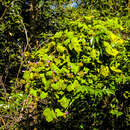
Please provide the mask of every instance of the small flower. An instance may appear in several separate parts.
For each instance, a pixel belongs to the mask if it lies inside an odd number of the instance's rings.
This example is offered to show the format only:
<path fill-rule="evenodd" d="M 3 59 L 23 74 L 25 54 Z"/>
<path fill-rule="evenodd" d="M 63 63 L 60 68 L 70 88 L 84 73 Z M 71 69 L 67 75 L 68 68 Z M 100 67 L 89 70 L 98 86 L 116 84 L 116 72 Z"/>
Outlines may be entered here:
<path fill-rule="evenodd" d="M 70 74 L 73 75 L 73 73 Z"/>
<path fill-rule="evenodd" d="M 53 72 L 54 73 L 55 73 L 54 69 Z"/>
<path fill-rule="evenodd" d="M 68 74 L 65 75 L 68 76 Z"/>
<path fill-rule="evenodd" d="M 23 73 L 26 71 L 22 70 Z"/>
<path fill-rule="evenodd" d="M 46 62 L 47 60 L 47 63 L 51 63 L 50 62 L 47 58 Z"/>
<path fill-rule="evenodd" d="M 65 112 L 66 115 L 70 114 L 68 113 L 70 112 Z"/>
<path fill-rule="evenodd" d="M 72 68 L 72 65 L 69 67 Z"/>
<path fill-rule="evenodd" d="M 46 65 L 47 68 L 49 65 Z"/>
<path fill-rule="evenodd" d="M 54 81 L 57 82 L 57 80 Z"/>
<path fill-rule="evenodd" d="M 87 74 L 85 71 L 84 74 Z"/>
<path fill-rule="evenodd" d="M 30 63 L 30 61 L 26 62 L 29 63 Z"/>
<path fill-rule="evenodd" d="M 38 62 L 35 63 L 38 64 Z"/>
<path fill-rule="evenodd" d="M 79 75 L 79 73 L 76 74 Z"/>

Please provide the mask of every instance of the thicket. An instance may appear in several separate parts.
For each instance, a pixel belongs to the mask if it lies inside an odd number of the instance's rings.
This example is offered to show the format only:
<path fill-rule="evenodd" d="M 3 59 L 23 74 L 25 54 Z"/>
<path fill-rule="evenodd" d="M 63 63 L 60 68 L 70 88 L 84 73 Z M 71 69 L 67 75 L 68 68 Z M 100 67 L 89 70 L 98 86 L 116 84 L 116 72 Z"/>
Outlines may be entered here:
<path fill-rule="evenodd" d="M 77 8 L 69 7 L 64 8 L 63 5 L 72 4 L 68 1 L 46 1 L 32 0 L 27 1 L 12 0 L 14 1 L 5 0 L 0 3 L 0 24 L 0 40 L 1 44 L 0 53 L 0 87 L 0 129 L 102 129 L 127 129 L 129 125 L 129 102 L 128 104 L 129 93 L 129 39 L 128 35 L 129 31 L 128 25 L 129 25 L 128 13 L 129 9 L 128 1 L 124 0 L 119 0 L 115 1 L 109 0 L 85 1 L 81 1 Z M 55 7 L 53 10 L 51 6 Z"/>

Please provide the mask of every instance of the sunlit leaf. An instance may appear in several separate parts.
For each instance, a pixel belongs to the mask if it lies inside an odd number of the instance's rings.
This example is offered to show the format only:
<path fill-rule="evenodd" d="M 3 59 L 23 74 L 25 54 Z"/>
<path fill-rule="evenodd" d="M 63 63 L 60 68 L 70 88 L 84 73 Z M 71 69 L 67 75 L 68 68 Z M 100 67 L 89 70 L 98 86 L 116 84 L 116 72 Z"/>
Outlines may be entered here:
<path fill-rule="evenodd" d="M 101 65 L 100 72 L 104 77 L 107 77 L 110 73 L 108 66 L 105 66 Z"/>
<path fill-rule="evenodd" d="M 57 108 L 58 109 L 55 109 L 56 116 L 59 117 L 63 116 L 64 114 L 61 110 Z"/>
<path fill-rule="evenodd" d="M 61 53 L 63 53 L 66 49 L 66 48 L 60 45 L 57 45 L 57 51 Z"/>
<path fill-rule="evenodd" d="M 61 31 L 59 32 L 58 32 L 53 36 L 56 38 L 60 38 L 62 36 L 63 32 Z"/>
<path fill-rule="evenodd" d="M 118 73 L 122 73 L 122 71 L 121 70 L 116 68 L 117 67 L 111 66 L 110 69 L 115 72 Z"/>
<path fill-rule="evenodd" d="M 60 104 L 63 108 L 67 108 L 69 104 L 69 101 L 71 100 L 67 99 L 65 96 L 63 97 L 59 100 L 57 101 L 61 103 Z"/>
<path fill-rule="evenodd" d="M 43 99 L 47 97 L 48 95 L 49 94 L 42 91 L 40 95 L 40 98 Z"/>
<path fill-rule="evenodd" d="M 56 120 L 56 116 L 53 110 L 54 109 L 46 108 L 43 112 L 43 114 L 48 122 L 50 122 L 54 120 L 55 118 Z"/>
<path fill-rule="evenodd" d="M 32 89 L 29 91 L 31 92 L 29 93 L 35 97 L 37 97 L 37 90 Z"/>
<path fill-rule="evenodd" d="M 25 71 L 23 77 L 25 80 L 29 80 L 30 78 L 30 72 L 29 71 Z"/>

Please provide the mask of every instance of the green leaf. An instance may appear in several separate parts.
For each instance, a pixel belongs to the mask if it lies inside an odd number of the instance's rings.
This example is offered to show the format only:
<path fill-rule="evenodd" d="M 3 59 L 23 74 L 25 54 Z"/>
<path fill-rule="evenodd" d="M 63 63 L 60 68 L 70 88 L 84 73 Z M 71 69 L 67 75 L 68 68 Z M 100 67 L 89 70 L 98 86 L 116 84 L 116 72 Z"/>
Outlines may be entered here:
<path fill-rule="evenodd" d="M 74 85 L 71 84 L 67 86 L 67 91 L 69 92 L 74 90 L 74 88 L 75 90 Z"/>
<path fill-rule="evenodd" d="M 84 16 L 85 20 L 87 21 L 91 21 L 93 17 L 94 19 L 94 16 Z"/>
<path fill-rule="evenodd" d="M 48 122 L 50 122 L 54 120 L 55 118 L 56 120 L 56 116 L 53 110 L 54 109 L 46 108 L 43 112 L 43 114 Z"/>
<path fill-rule="evenodd" d="M 30 75 L 30 79 L 33 79 L 34 75 L 31 71 Z"/>
<path fill-rule="evenodd" d="M 40 77 L 42 78 L 42 82 L 46 87 L 46 84 L 47 82 L 44 74 L 40 74 Z"/>
<path fill-rule="evenodd" d="M 62 73 L 69 73 L 71 71 L 67 69 L 66 68 L 64 65 L 61 70 Z"/>
<path fill-rule="evenodd" d="M 61 62 L 62 61 L 58 58 L 55 58 L 54 60 L 56 65 L 59 65 Z"/>
<path fill-rule="evenodd" d="M 87 86 L 83 85 L 82 85 L 76 89 L 76 93 L 80 92 L 81 94 L 81 92 L 84 93 L 84 92 L 88 93 Z"/>
<path fill-rule="evenodd" d="M 122 71 L 121 70 L 116 68 L 117 67 L 111 66 L 110 69 L 115 72 L 118 73 L 122 73 Z"/>
<path fill-rule="evenodd" d="M 57 45 L 57 51 L 61 53 L 63 53 L 66 49 L 66 48 L 60 45 Z"/>
<path fill-rule="evenodd" d="M 63 116 L 64 114 L 61 110 L 57 108 L 58 109 L 55 109 L 56 116 L 59 117 Z"/>
<path fill-rule="evenodd" d="M 25 80 L 29 80 L 30 78 L 30 72 L 29 71 L 25 71 L 23 77 Z"/>
<path fill-rule="evenodd" d="M 73 65 L 72 68 L 72 70 L 76 75 L 78 71 L 79 73 L 79 66 Z"/>
<path fill-rule="evenodd" d="M 77 65 L 73 63 L 69 62 L 68 63 L 68 67 L 72 66 L 71 69 L 72 73 L 73 71 L 75 75 L 76 74 L 79 72 L 80 67 Z"/>
<path fill-rule="evenodd" d="M 47 97 L 48 95 L 49 94 L 42 91 L 41 95 L 40 93 L 40 98 L 43 99 Z"/>
<path fill-rule="evenodd" d="M 51 69 L 51 70 L 56 72 L 57 74 L 62 72 L 61 71 L 55 64 L 52 64 Z"/>
<path fill-rule="evenodd" d="M 72 50 L 74 48 L 75 51 L 79 54 L 82 50 L 81 49 L 81 45 L 80 47 L 79 41 L 77 37 L 73 37 L 71 40 L 71 43 L 69 45 L 70 50 Z"/>
<path fill-rule="evenodd" d="M 51 87 L 55 90 L 60 90 L 61 89 L 59 85 L 56 83 L 52 84 L 51 83 Z"/>
<path fill-rule="evenodd" d="M 61 103 L 60 104 L 63 108 L 67 108 L 69 104 L 69 101 L 71 100 L 67 99 L 64 95 L 64 97 L 61 97 L 63 98 L 57 101 Z"/>
<path fill-rule="evenodd" d="M 111 45 L 107 42 L 104 42 L 105 49 L 107 54 L 114 56 L 116 56 L 119 52 L 115 49 L 113 49 Z"/>
<path fill-rule="evenodd" d="M 54 36 L 54 38 L 60 38 L 62 36 L 63 32 L 61 31 L 59 32 L 57 32 Z"/>
<path fill-rule="evenodd" d="M 38 8 L 41 8 L 43 6 L 44 2 L 45 1 L 40 0 L 42 1 L 39 1 L 39 5 Z"/>
<path fill-rule="evenodd" d="M 111 110 L 110 112 L 112 115 L 116 115 L 118 117 L 122 115 L 123 113 L 118 111 L 116 108 L 115 110 Z"/>
<path fill-rule="evenodd" d="M 64 41 L 64 45 L 66 46 L 70 43 L 70 39 L 68 39 Z"/>
<path fill-rule="evenodd" d="M 110 73 L 108 66 L 105 66 L 101 65 L 100 73 L 105 77 L 107 77 Z"/>
<path fill-rule="evenodd" d="M 75 36 L 73 35 L 74 33 L 70 31 L 66 30 L 65 33 L 68 38 L 71 39 Z"/>
<path fill-rule="evenodd" d="M 89 70 L 89 68 L 84 67 L 84 69 L 83 69 L 86 73 L 87 74 Z"/>
<path fill-rule="evenodd" d="M 46 76 L 47 76 L 51 77 L 53 72 L 52 71 L 48 71 L 47 73 L 46 71 Z"/>
<path fill-rule="evenodd" d="M 37 97 L 37 90 L 32 89 L 29 91 L 31 92 L 29 93 L 35 97 Z"/>
<path fill-rule="evenodd" d="M 80 86 L 79 82 L 77 81 L 79 80 L 74 80 L 73 85 L 75 89 L 78 89 Z"/>
<path fill-rule="evenodd" d="M 87 89 L 91 95 L 94 95 L 95 93 L 94 87 L 93 89 L 90 85 L 90 87 L 87 87 Z"/>
<path fill-rule="evenodd" d="M 60 89 L 64 90 L 66 87 L 66 85 L 65 85 L 63 80 L 60 80 L 56 83 L 51 85 L 52 88 L 56 90 L 62 90 Z"/>
<path fill-rule="evenodd" d="M 90 51 L 90 56 L 94 59 L 96 59 L 97 54 L 96 53 L 96 49 L 92 49 L 91 53 Z"/>

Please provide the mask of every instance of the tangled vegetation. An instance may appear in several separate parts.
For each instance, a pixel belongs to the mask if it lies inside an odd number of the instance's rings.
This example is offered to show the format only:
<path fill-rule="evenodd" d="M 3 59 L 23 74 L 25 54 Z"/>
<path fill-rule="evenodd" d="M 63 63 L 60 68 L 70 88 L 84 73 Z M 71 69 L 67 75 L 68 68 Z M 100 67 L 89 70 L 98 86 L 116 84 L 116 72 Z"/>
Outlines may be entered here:
<path fill-rule="evenodd" d="M 0 129 L 72 129 L 92 129 L 96 130 L 109 129 L 127 129 L 129 125 L 129 105 L 128 101 L 129 95 L 129 54 L 128 50 L 129 44 L 128 31 L 128 3 L 120 0 L 113 4 L 111 0 L 107 4 L 105 0 L 102 2 L 98 0 L 96 1 L 81 2 L 78 8 L 69 7 L 63 8 L 61 5 L 66 2 L 60 1 L 60 2 L 29 0 L 33 8 L 27 7 L 31 10 L 22 11 L 23 6 L 26 9 L 27 4 L 24 0 L 20 2 L 16 0 L 10 2 L 5 0 L 1 5 L 5 8 L 0 18 L 0 40 L 2 44 L 0 64 L 0 84 L 2 88 L 0 90 Z M 49 7 L 53 4 L 59 4 L 54 10 Z M 90 5 L 90 7 L 87 8 L 86 5 Z"/>

